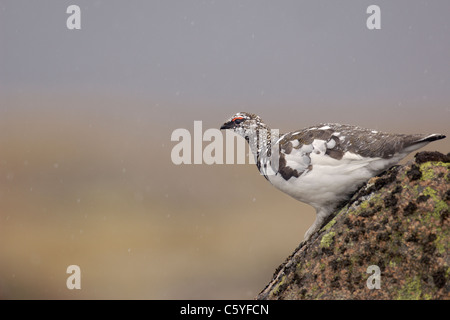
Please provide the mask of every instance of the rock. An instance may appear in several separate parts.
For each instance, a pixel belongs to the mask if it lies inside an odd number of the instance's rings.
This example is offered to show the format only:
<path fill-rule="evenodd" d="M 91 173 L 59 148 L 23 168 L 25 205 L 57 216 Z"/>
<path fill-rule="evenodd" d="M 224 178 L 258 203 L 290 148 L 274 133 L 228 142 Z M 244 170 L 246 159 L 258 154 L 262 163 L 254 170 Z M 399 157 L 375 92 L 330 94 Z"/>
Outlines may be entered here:
<path fill-rule="evenodd" d="M 450 224 L 449 217 L 450 187 L 450 157 L 436 152 L 422 152 L 417 154 L 415 162 L 400 166 L 396 166 L 384 173 L 373 178 L 336 212 L 334 218 L 306 243 L 298 247 L 294 252 L 275 272 L 273 278 L 263 291 L 256 297 L 259 299 L 450 299 L 449 286 L 450 271 L 449 260 Z M 376 283 L 375 274 L 372 268 L 379 270 L 379 289 L 369 285 Z"/>

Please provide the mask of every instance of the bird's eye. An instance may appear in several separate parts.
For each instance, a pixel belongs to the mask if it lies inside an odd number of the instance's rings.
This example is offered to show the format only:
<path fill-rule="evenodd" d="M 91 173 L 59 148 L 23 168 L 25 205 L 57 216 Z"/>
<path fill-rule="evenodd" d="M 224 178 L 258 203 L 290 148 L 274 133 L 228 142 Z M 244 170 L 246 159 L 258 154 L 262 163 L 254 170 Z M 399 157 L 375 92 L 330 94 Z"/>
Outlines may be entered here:
<path fill-rule="evenodd" d="M 233 122 L 236 124 L 239 124 L 245 120 L 242 118 L 236 118 L 234 120 L 233 118 Z"/>

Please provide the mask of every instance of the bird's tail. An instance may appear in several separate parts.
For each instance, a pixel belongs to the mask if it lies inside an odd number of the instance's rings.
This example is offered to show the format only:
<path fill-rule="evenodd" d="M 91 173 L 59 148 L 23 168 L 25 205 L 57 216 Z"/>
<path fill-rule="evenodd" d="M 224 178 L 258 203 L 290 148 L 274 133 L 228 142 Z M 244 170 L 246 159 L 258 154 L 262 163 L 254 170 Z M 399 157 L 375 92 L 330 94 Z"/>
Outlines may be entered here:
<path fill-rule="evenodd" d="M 436 134 L 432 134 L 425 137 L 416 141 L 415 142 L 415 143 L 430 142 L 446 138 L 446 136 L 442 134 L 438 134 L 434 133 Z"/>
<path fill-rule="evenodd" d="M 438 140 L 443 139 L 447 136 L 440 134 L 434 133 L 436 134 L 425 135 L 427 136 L 419 135 L 415 135 L 409 136 L 408 142 L 407 140 L 404 146 L 406 147 L 401 151 L 406 154 L 419 149 L 423 147 L 429 143 Z"/>

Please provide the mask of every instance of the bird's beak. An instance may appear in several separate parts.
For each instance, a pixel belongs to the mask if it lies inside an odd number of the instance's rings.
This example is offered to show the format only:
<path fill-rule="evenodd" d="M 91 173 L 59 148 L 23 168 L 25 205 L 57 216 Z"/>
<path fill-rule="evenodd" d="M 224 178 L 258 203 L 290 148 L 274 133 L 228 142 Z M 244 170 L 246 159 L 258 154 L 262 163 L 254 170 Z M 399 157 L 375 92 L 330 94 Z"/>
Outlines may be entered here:
<path fill-rule="evenodd" d="M 230 129 L 234 128 L 234 122 L 226 122 L 228 123 L 224 123 L 220 128 L 220 130 L 226 129 Z"/>

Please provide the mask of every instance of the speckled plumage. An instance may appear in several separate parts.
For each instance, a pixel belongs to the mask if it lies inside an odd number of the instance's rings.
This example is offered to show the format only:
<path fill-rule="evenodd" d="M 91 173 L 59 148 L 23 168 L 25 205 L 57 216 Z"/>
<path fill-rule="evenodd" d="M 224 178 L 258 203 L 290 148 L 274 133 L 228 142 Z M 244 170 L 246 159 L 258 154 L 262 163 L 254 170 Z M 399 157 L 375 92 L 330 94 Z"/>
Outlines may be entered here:
<path fill-rule="evenodd" d="M 298 200 L 309 204 L 315 208 L 317 212 L 316 220 L 305 235 L 305 241 L 318 230 L 336 206 L 350 195 L 364 182 L 395 164 L 411 152 L 420 148 L 432 141 L 445 138 L 445 135 L 435 134 L 428 135 L 418 134 L 411 135 L 401 134 L 391 134 L 349 125 L 327 123 L 280 135 L 277 131 L 272 130 L 256 115 L 244 112 L 239 112 L 229 119 L 221 128 L 232 130 L 246 139 L 254 156 L 259 171 L 277 188 Z"/>

